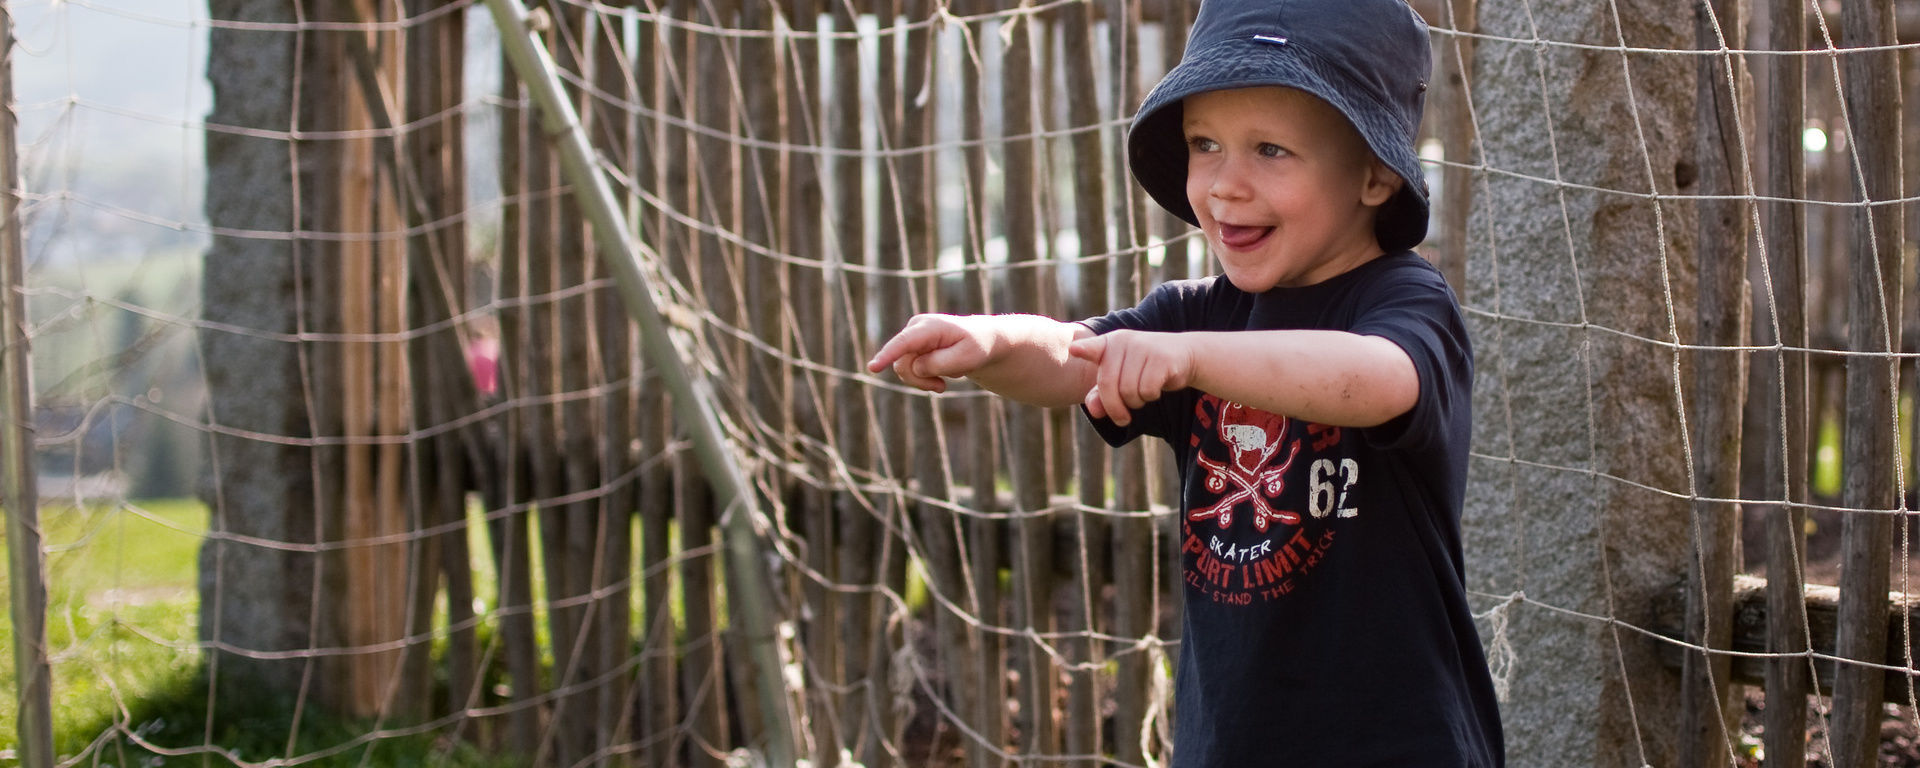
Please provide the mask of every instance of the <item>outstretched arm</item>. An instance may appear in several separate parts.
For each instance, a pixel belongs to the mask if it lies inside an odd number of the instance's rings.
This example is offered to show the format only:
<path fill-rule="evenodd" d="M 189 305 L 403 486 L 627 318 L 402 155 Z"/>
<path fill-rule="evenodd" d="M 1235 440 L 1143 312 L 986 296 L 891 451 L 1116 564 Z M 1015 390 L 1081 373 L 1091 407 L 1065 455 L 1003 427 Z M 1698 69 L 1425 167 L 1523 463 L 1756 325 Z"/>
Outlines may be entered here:
<path fill-rule="evenodd" d="M 1035 405 L 1058 407 L 1080 403 L 1092 385 L 1095 365 L 1067 354 L 1070 343 L 1093 335 L 1085 326 L 1033 315 L 955 315 L 925 314 L 916 316 L 875 354 L 867 368 L 876 373 L 890 366 L 908 384 L 932 392 L 945 392 L 947 378 L 968 377 L 980 386 L 1008 398 Z"/>
<path fill-rule="evenodd" d="M 1159 398 L 1162 392 L 1191 387 L 1242 405 L 1328 425 L 1362 427 L 1379 425 L 1410 410 L 1418 400 L 1419 377 L 1407 352 L 1385 338 L 1334 331 L 1273 331 L 1197 332 L 1176 334 L 1124 331 L 1074 341 L 1069 353 L 1098 367 L 1093 386 L 1083 400 L 1091 414 L 1125 426 L 1131 419 L 1131 411 Z"/>

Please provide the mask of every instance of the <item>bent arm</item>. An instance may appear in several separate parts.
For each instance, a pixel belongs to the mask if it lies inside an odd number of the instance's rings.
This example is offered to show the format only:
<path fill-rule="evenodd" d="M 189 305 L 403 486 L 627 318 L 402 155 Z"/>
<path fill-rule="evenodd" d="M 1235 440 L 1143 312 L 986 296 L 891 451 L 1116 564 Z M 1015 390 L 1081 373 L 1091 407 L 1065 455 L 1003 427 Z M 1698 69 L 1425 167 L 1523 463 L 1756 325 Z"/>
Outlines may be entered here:
<path fill-rule="evenodd" d="M 1400 346 L 1384 338 L 1337 331 L 1282 330 L 1183 334 L 1183 340 L 1191 344 L 1193 367 L 1189 385 L 1218 397 L 1259 409 L 1332 426 L 1375 427 L 1411 410 L 1419 398 L 1419 377 L 1412 360 Z"/>

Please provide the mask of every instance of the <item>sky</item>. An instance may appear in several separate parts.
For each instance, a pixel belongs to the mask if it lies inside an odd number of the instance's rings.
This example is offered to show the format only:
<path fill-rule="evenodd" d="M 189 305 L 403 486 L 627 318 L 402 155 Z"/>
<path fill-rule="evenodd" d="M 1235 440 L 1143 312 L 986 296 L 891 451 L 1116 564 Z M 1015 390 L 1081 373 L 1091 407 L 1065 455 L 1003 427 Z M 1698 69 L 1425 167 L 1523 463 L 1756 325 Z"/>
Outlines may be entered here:
<path fill-rule="evenodd" d="M 212 100 L 204 74 L 207 33 L 205 4 L 200 0 L 15 0 L 10 2 L 16 43 L 12 58 L 22 174 L 29 201 L 29 258 L 98 260 L 137 257 L 153 248 L 191 243 L 191 228 L 205 223 L 201 208 L 204 161 L 199 127 Z"/>

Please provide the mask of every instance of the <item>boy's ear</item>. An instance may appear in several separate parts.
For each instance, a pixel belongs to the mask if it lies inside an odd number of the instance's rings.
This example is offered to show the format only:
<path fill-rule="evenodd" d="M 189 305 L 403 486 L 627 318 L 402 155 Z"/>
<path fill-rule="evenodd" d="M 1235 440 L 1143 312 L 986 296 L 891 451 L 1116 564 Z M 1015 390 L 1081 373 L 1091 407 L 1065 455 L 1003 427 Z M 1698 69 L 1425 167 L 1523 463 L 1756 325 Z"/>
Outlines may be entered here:
<path fill-rule="evenodd" d="M 1379 158 L 1375 157 L 1368 162 L 1368 176 L 1363 185 L 1361 201 L 1366 206 L 1377 207 L 1383 204 L 1399 191 L 1405 180 L 1392 170 Z"/>

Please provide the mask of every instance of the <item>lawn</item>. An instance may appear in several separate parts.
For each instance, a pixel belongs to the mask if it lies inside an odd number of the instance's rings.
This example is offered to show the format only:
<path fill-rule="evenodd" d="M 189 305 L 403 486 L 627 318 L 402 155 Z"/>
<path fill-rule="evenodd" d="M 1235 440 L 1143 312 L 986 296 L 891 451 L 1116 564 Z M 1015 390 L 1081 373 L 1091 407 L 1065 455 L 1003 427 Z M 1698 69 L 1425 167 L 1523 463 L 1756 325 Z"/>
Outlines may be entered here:
<path fill-rule="evenodd" d="M 48 629 L 53 680 L 53 716 L 57 754 L 63 761 L 94 749 L 81 763 L 143 766 L 229 764 L 229 760 L 197 754 L 166 758 L 135 747 L 120 728 L 158 744 L 176 747 L 214 744 L 248 761 L 308 753 L 361 739 L 368 729 L 360 724 L 324 721 L 308 710 L 296 745 L 286 744 L 292 713 L 270 703 L 221 702 L 211 727 L 196 637 L 198 553 L 207 524 L 206 507 L 191 499 L 81 505 L 48 503 L 40 510 L 49 579 Z M 503 763 L 466 745 L 451 745 L 427 735 L 379 740 L 306 765 L 486 765 Z M 0 613 L 0 732 L 0 766 L 15 765 L 17 708 L 10 611 Z M 6 573 L 0 569 L 0 594 L 11 595 Z"/>
<path fill-rule="evenodd" d="M 48 630 L 55 696 L 53 715 L 61 754 L 76 753 L 118 713 L 157 693 L 189 685 L 197 671 L 198 655 L 191 645 L 195 639 L 197 552 L 206 523 L 205 507 L 188 500 L 121 505 L 46 504 L 40 510 L 49 586 Z M 0 617 L 0 646 L 9 649 L 8 663 L 0 667 L 0 689 L 10 693 L 0 699 L 0 722 L 16 722 L 15 672 L 10 655 L 12 631 L 10 615 Z M 11 726 L 0 732 L 0 750 L 14 749 L 19 734 Z M 12 594 L 5 574 L 0 572 L 0 587 Z"/>

